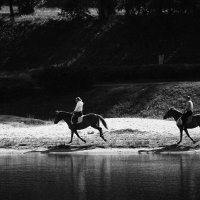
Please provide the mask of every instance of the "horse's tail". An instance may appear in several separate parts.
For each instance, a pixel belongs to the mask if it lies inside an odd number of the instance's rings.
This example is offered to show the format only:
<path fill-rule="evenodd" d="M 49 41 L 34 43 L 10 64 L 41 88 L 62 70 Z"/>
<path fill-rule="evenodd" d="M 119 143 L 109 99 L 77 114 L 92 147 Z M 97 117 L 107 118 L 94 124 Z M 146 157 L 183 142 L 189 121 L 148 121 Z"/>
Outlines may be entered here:
<path fill-rule="evenodd" d="M 106 122 L 102 116 L 101 115 L 97 115 L 99 119 L 102 123 L 107 130 L 108 128 L 107 123 Z"/>

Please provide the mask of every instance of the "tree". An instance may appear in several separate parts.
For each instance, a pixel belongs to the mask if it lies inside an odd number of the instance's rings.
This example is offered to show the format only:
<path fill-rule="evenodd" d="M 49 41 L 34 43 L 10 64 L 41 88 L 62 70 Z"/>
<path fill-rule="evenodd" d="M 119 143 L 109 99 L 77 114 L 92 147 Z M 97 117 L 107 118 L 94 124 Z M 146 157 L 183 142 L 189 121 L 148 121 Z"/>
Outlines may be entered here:
<path fill-rule="evenodd" d="M 131 14 L 131 10 L 132 10 L 135 3 L 135 1 L 131 0 L 125 0 L 124 3 L 124 7 L 126 16 L 129 17 Z"/>
<path fill-rule="evenodd" d="M 45 0 L 45 3 L 43 5 L 47 7 L 54 7 L 61 8 L 63 13 L 64 13 L 70 17 L 72 19 L 81 19 L 87 16 L 88 8 L 91 6 L 95 5 L 96 1 L 95 3 L 96 0 Z"/>
<path fill-rule="evenodd" d="M 99 19 L 102 20 L 108 19 L 109 16 L 113 14 L 115 14 L 115 4 L 114 0 L 98 0 L 97 4 L 99 16 Z"/>
<path fill-rule="evenodd" d="M 8 3 L 10 11 L 10 17 L 13 18 L 14 18 L 14 14 L 13 5 L 13 0 L 8 0 Z"/>
<path fill-rule="evenodd" d="M 29 14 L 34 12 L 34 7 L 41 1 L 39 0 L 17 0 L 18 8 L 20 14 Z"/>
<path fill-rule="evenodd" d="M 198 5 L 200 2 L 199 0 L 177 0 L 177 4 L 179 5 L 179 9 L 183 12 L 190 13 L 195 13 L 198 9 Z"/>
<path fill-rule="evenodd" d="M 143 15 L 145 10 L 146 12 L 147 10 L 147 5 L 149 1 L 147 0 L 117 0 L 119 1 L 118 5 L 120 9 L 124 9 L 125 11 L 125 15 L 128 17 L 135 14 L 141 14 Z"/>
<path fill-rule="evenodd" d="M 64 2 L 63 2 L 62 6 L 61 6 L 63 10 L 67 12 L 70 16 L 72 18 L 80 19 L 84 18 L 85 14 L 87 11 L 87 2 L 82 0 L 68 0 Z"/>
<path fill-rule="evenodd" d="M 180 12 L 183 13 L 195 13 L 198 9 L 198 5 L 200 2 L 200 0 L 161 0 L 150 0 L 149 3 L 151 9 L 155 10 L 158 15 L 162 13 L 164 9 L 165 10 L 167 10 L 169 14 L 170 13 L 175 10 Z"/>

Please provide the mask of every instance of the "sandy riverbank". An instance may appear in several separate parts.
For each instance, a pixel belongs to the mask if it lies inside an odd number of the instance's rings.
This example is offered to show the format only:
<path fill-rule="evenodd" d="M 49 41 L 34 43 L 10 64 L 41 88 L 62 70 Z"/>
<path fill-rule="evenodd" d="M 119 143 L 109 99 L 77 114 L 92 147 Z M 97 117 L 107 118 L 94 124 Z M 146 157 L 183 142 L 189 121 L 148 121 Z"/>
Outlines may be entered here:
<path fill-rule="evenodd" d="M 191 136 L 196 142 L 196 144 L 192 144 L 188 137 L 184 134 L 183 141 L 180 146 L 174 145 L 179 139 L 179 131 L 174 121 L 139 118 L 110 118 L 106 119 L 109 129 L 103 129 L 105 138 L 108 140 L 105 143 L 99 136 L 98 131 L 91 128 L 88 128 L 79 132 L 80 136 L 88 142 L 85 144 L 75 136 L 73 142 L 70 146 L 67 144 L 70 139 L 70 131 L 65 123 L 61 122 L 55 125 L 53 122 L 35 124 L 28 123 L 21 120 L 14 121 L 10 119 L 6 121 L 1 121 L 0 126 L 0 154 L 8 153 L 12 154 L 19 153 L 24 153 L 30 151 L 48 151 L 53 149 L 56 152 L 78 152 L 76 151 L 87 153 L 87 152 L 100 154 L 103 153 L 118 153 L 126 151 L 126 153 L 135 153 L 148 151 L 158 149 L 163 149 L 167 152 L 171 151 L 176 152 L 190 151 L 197 152 L 200 145 L 200 129 L 196 128 L 189 131 Z"/>

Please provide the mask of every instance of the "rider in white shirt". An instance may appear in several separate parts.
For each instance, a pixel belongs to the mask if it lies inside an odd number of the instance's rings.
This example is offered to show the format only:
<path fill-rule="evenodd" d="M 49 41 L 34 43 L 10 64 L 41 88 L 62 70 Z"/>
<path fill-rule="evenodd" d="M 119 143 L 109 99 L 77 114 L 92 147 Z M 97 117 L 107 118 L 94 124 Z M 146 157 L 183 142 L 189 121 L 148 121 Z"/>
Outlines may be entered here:
<path fill-rule="evenodd" d="M 71 120 L 73 124 L 76 124 L 78 120 L 78 117 L 82 116 L 83 114 L 82 115 L 83 109 L 83 104 L 84 104 L 81 98 L 79 97 L 76 98 L 76 103 L 77 103 L 73 113 L 72 118 Z"/>
<path fill-rule="evenodd" d="M 181 118 L 182 118 L 183 126 L 185 125 L 186 121 L 189 116 L 192 116 L 193 112 L 193 103 L 190 96 L 185 97 L 187 98 L 187 100 L 185 110 Z"/>

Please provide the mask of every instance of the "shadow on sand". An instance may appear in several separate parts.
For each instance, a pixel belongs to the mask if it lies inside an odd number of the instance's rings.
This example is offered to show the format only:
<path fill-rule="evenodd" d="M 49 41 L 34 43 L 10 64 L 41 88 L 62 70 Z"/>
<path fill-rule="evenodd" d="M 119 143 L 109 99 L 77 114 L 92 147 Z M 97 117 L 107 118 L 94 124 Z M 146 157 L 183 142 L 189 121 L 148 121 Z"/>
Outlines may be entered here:
<path fill-rule="evenodd" d="M 32 151 L 28 153 L 30 153 L 34 152 L 47 153 L 69 153 L 81 151 L 87 150 L 91 150 L 97 148 L 97 147 L 100 148 L 105 148 L 101 146 L 91 145 L 80 145 L 82 146 L 78 145 L 60 145 L 58 146 L 54 146 L 48 147 L 48 149 L 47 150 L 37 151 Z"/>
<path fill-rule="evenodd" d="M 195 150 L 199 150 L 200 148 L 200 143 L 196 143 L 195 145 L 187 146 L 175 144 L 170 145 L 163 147 L 158 148 L 149 150 L 139 150 L 138 153 L 165 153 L 169 152 L 167 153 L 178 152 L 176 153 L 181 152 L 185 152 Z"/>
<path fill-rule="evenodd" d="M 182 153 L 191 151 L 200 150 L 200 141 L 192 145 L 180 145 L 176 144 L 168 145 L 163 147 L 159 147 L 146 149 L 138 150 L 138 154 L 145 153 L 158 153 L 156 154 L 163 153 Z M 42 153 L 64 153 L 70 153 L 88 150 L 92 150 L 97 148 L 108 149 L 110 148 L 108 147 L 107 147 L 99 145 L 67 145 L 64 144 L 56 146 L 51 146 L 46 150 L 37 150 L 26 152 L 29 153 L 37 152 Z M 121 148 L 123 148 L 122 146 Z M 130 149 L 129 147 L 128 149 Z"/>

